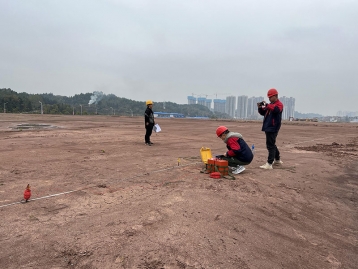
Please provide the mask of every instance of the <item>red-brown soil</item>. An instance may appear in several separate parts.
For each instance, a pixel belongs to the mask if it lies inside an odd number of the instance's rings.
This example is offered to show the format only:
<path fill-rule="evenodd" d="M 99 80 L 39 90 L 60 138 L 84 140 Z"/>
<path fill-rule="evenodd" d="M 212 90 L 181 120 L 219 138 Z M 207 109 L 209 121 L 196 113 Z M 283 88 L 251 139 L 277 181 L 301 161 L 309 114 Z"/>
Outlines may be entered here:
<path fill-rule="evenodd" d="M 272 170 L 263 170 L 258 167 L 266 162 L 265 136 L 261 129 L 261 122 L 225 121 L 182 119 L 156 119 L 163 131 L 152 136 L 153 147 L 144 146 L 144 119 L 139 117 L 22 115 L 1 114 L 0 119 L 0 145 L 1 151 L 0 174 L 0 268 L 133 268 L 150 269 L 171 268 L 176 269 L 217 268 L 230 269 L 245 268 L 358 268 L 358 216 L 357 211 L 358 193 L 358 129 L 356 124 L 284 122 L 277 140 L 284 164 Z M 226 125 L 230 130 L 242 133 L 249 145 L 255 144 L 255 158 L 243 173 L 235 176 L 236 180 L 213 179 L 200 171 L 204 166 L 201 162 L 199 149 L 203 146 L 210 148 L 214 156 L 226 152 L 224 143 L 214 135 L 217 125 Z M 19 203 L 27 184 L 31 184 L 32 196 L 28 203 Z"/>

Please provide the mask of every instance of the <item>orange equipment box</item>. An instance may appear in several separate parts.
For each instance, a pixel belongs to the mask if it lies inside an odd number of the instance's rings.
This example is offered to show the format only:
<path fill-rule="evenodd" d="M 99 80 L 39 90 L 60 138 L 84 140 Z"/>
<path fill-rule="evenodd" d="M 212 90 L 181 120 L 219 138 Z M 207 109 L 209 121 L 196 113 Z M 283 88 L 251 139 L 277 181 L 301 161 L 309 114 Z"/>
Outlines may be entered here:
<path fill-rule="evenodd" d="M 210 158 L 208 159 L 207 168 L 207 172 L 211 173 L 212 172 L 221 172 L 219 173 L 223 176 L 228 175 L 228 161 L 215 158 Z"/>
<path fill-rule="evenodd" d="M 222 176 L 228 175 L 228 162 L 227 160 L 223 160 L 217 159 L 215 162 L 215 166 L 217 166 L 218 170 Z"/>
<path fill-rule="evenodd" d="M 210 172 L 215 172 L 215 164 L 216 158 L 211 158 L 207 159 L 207 172 L 212 173 Z"/>

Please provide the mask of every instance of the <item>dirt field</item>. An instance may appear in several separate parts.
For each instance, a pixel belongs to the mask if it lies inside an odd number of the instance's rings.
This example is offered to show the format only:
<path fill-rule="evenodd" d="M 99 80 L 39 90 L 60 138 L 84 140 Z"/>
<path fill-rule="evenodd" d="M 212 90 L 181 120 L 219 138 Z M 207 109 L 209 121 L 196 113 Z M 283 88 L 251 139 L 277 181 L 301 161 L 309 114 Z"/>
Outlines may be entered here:
<path fill-rule="evenodd" d="M 0 174 L 0 268 L 80 268 L 201 269 L 217 268 L 230 269 L 245 268 L 358 268 L 358 124 L 285 122 L 280 131 L 277 144 L 281 151 L 283 166 L 269 171 L 258 168 L 266 162 L 265 136 L 261 131 L 261 122 L 245 122 L 180 119 L 156 119 L 163 131 L 152 136 L 153 147 L 144 146 L 144 120 L 140 117 L 22 115 L 0 114 L 0 145 L 1 151 Z M 255 158 L 242 174 L 236 175 L 236 180 L 214 179 L 199 171 L 205 166 L 201 163 L 199 150 L 203 146 L 210 148 L 214 156 L 226 152 L 224 143 L 214 135 L 218 125 L 226 125 L 230 130 L 242 133 L 249 145 L 255 144 Z M 28 203 L 20 204 L 26 184 L 31 184 L 32 196 Z"/>

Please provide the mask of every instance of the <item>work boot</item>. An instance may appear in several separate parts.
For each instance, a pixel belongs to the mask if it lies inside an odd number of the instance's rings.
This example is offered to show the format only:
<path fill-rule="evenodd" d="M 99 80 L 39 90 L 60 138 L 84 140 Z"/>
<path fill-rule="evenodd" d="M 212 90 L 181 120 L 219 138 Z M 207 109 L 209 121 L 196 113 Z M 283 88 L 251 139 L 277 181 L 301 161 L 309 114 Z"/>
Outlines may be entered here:
<path fill-rule="evenodd" d="M 145 143 L 145 145 L 150 146 L 152 145 L 149 143 Z"/>
<path fill-rule="evenodd" d="M 274 160 L 273 165 L 281 165 L 284 163 L 280 160 Z"/>
<path fill-rule="evenodd" d="M 260 168 L 265 169 L 273 169 L 272 164 L 266 163 L 264 165 L 260 166 Z"/>

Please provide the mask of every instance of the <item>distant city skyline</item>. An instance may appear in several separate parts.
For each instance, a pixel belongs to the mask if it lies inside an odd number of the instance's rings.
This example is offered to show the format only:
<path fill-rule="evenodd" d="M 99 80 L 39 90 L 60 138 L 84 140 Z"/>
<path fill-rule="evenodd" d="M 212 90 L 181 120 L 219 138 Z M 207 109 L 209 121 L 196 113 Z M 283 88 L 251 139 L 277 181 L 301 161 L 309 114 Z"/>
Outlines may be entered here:
<path fill-rule="evenodd" d="M 357 117 L 358 115 L 358 111 L 352 112 L 354 111 L 338 111 L 336 115 L 336 116 L 343 117 L 347 116 L 350 117 Z"/>
<path fill-rule="evenodd" d="M 234 118 L 243 119 L 259 119 L 263 117 L 258 113 L 257 108 L 257 103 L 266 99 L 262 96 L 258 97 L 249 97 L 245 95 L 237 96 L 237 100 L 235 96 L 231 95 L 226 97 L 226 99 L 206 99 L 205 97 L 201 97 L 187 96 L 188 104 L 198 104 L 203 105 L 207 107 L 211 110 L 215 112 L 227 113 L 230 117 Z M 282 96 L 278 99 L 284 104 L 284 109 L 282 115 L 282 119 L 289 119 L 294 117 L 295 107 L 295 98 Z M 213 108 L 211 105 L 213 102 Z"/>

